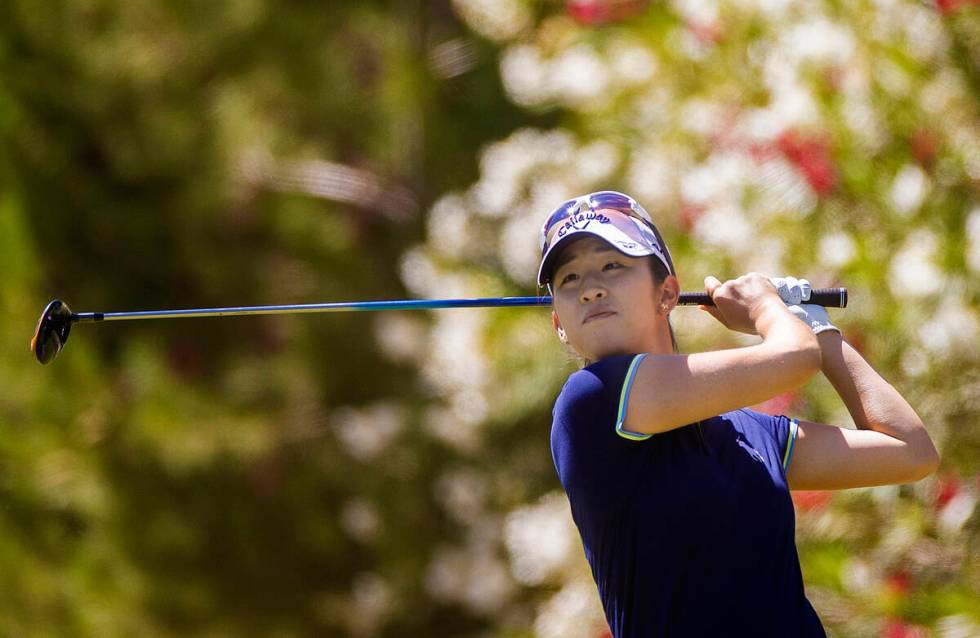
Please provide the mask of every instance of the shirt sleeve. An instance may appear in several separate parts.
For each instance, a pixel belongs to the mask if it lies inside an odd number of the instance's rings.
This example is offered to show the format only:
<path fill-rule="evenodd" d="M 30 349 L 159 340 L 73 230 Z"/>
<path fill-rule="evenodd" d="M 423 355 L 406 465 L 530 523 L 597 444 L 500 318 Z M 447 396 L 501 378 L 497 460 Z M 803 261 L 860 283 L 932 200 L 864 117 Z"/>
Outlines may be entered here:
<path fill-rule="evenodd" d="M 621 386 L 619 400 L 617 404 L 617 412 L 615 429 L 617 434 L 625 439 L 637 441 L 645 440 L 650 438 L 653 434 L 645 434 L 629 431 L 624 427 L 624 423 L 627 413 L 629 399 L 632 387 L 638 367 L 647 354 L 643 353 L 635 356 L 631 361 Z"/>
<path fill-rule="evenodd" d="M 554 406 L 551 439 L 552 454 L 557 472 L 567 492 L 585 499 L 604 497 L 621 492 L 630 481 L 642 448 L 636 441 L 646 439 L 647 435 L 628 432 L 623 429 L 620 413 L 625 411 L 625 403 L 628 399 L 628 388 L 624 394 L 624 384 L 627 380 L 636 357 L 629 355 L 606 358 L 572 374 L 567 381 Z"/>
<path fill-rule="evenodd" d="M 753 417 L 753 418 L 773 440 L 778 452 L 783 473 L 787 472 L 791 461 L 799 426 L 798 420 L 784 415 L 771 415 L 749 410 L 743 410 Z"/>

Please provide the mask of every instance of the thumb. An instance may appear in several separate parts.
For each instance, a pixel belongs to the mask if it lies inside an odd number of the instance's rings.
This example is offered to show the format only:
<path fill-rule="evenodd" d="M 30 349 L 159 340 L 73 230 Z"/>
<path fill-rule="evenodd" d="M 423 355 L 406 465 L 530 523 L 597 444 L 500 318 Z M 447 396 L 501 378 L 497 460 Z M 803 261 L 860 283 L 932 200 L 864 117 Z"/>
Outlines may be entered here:
<path fill-rule="evenodd" d="M 721 284 L 719 280 L 713 276 L 707 276 L 704 280 L 705 289 L 708 294 L 713 298 L 714 292 Z"/>

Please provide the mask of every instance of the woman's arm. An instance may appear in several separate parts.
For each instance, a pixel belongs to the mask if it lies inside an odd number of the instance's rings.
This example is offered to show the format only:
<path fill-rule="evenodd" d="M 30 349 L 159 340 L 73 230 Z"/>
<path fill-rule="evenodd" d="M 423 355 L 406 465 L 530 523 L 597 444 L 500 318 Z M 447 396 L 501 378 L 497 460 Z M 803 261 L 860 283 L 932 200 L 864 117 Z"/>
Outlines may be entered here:
<path fill-rule="evenodd" d="M 791 489 L 837 489 L 914 482 L 935 471 L 939 463 L 939 455 L 921 420 L 904 398 L 887 382 L 835 331 L 826 331 L 817 336 L 822 352 L 822 371 L 842 399 L 858 429 L 854 430 L 801 421 L 787 478 Z"/>
<path fill-rule="evenodd" d="M 820 370 L 820 347 L 813 332 L 786 308 L 768 278 L 752 274 L 722 284 L 710 277 L 705 283 L 717 306 L 707 310 L 729 328 L 762 336 L 764 342 L 752 346 L 686 355 L 649 355 L 640 364 L 633 382 L 624 427 L 632 432 L 650 434 L 670 430 L 732 410 L 762 402 L 778 394 L 802 385 Z"/>

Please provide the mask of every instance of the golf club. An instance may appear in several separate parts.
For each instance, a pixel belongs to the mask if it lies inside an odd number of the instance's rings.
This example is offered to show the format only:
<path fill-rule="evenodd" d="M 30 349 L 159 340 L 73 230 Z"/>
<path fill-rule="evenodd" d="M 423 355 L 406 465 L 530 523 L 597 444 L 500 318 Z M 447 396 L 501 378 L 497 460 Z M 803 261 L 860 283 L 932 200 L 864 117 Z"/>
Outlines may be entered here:
<path fill-rule="evenodd" d="M 511 297 L 456 299 L 437 299 L 342 302 L 311 304 L 140 311 L 116 312 L 92 312 L 74 313 L 63 301 L 56 299 L 48 303 L 41 315 L 31 342 L 31 349 L 38 362 L 46 365 L 59 354 L 68 339 L 72 324 L 122 320 L 289 314 L 353 311 L 367 311 L 536 306 L 551 306 L 551 296 L 536 297 Z M 813 289 L 808 303 L 831 307 L 847 307 L 847 288 Z M 680 293 L 679 305 L 713 305 L 712 299 L 705 293 Z"/>

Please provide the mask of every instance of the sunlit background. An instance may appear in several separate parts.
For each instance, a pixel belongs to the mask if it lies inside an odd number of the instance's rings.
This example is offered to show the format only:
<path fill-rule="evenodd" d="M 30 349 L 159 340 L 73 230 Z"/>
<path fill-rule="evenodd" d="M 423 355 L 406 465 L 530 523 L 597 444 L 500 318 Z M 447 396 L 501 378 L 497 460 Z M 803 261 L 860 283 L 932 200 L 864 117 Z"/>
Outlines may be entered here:
<path fill-rule="evenodd" d="M 806 277 L 817 286 L 848 286 L 851 304 L 830 314 L 852 344 L 917 408 L 944 457 L 939 473 L 912 486 L 796 494 L 798 543 L 809 596 L 832 637 L 967 638 L 980 635 L 980 311 L 980 4 L 970 0 L 610 0 L 269 1 L 9 0 L 0 6 L 0 636 L 270 636 L 600 638 L 609 635 L 548 446 L 551 403 L 577 362 L 559 347 L 542 308 L 147 321 L 76 326 L 61 357 L 43 368 L 26 348 L 39 312 L 54 297 L 81 312 L 391 299 L 536 294 L 537 229 L 548 210 L 567 197 L 606 187 L 631 192 L 653 214 L 672 252 L 684 290 L 697 291 L 708 273 L 725 280 L 751 270 Z M 757 409 L 854 427 L 828 382 L 817 378 L 800 392 L 779 396 Z M 682 352 L 749 344 L 693 309 L 672 314 Z"/>

